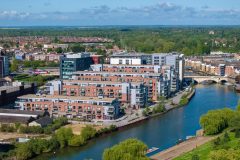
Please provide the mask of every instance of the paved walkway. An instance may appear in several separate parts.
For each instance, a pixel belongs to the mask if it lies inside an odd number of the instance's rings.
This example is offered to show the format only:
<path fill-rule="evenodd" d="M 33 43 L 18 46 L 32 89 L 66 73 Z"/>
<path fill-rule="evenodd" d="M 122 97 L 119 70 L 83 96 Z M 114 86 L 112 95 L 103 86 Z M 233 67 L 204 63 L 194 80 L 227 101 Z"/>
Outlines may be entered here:
<path fill-rule="evenodd" d="M 207 137 L 199 136 L 201 137 L 196 137 L 188 140 L 172 147 L 168 149 L 158 153 L 150 157 L 153 160 L 171 160 L 183 154 L 192 150 L 198 146 L 199 146 L 215 138 L 216 137 Z"/>

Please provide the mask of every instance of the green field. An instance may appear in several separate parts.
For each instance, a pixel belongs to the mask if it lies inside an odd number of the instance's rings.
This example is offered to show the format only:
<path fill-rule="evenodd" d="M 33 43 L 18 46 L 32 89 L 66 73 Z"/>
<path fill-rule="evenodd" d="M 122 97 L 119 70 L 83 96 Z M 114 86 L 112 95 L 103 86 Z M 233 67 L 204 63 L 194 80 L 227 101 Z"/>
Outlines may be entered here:
<path fill-rule="evenodd" d="M 21 74 L 22 75 L 18 75 L 14 77 L 14 80 L 25 82 L 30 82 L 28 83 L 36 82 L 38 86 L 40 86 L 44 85 L 47 81 L 52 80 L 56 77 L 52 76 L 49 76 L 35 75 Z"/>
<path fill-rule="evenodd" d="M 225 150 L 234 149 L 238 149 L 240 146 L 240 138 L 235 138 L 235 133 L 231 133 L 233 132 L 229 133 L 230 141 L 229 141 L 225 143 L 220 145 L 216 148 L 213 147 L 213 141 L 211 141 L 201 146 L 200 146 L 192 151 L 184 154 L 174 159 L 175 160 L 198 160 L 193 158 L 194 155 L 198 155 L 199 159 L 202 160 L 211 160 L 211 158 L 209 156 L 212 151 L 216 151 L 222 149 L 227 149 Z M 220 137 L 223 138 L 223 136 Z M 227 158 L 226 160 L 228 160 Z"/>

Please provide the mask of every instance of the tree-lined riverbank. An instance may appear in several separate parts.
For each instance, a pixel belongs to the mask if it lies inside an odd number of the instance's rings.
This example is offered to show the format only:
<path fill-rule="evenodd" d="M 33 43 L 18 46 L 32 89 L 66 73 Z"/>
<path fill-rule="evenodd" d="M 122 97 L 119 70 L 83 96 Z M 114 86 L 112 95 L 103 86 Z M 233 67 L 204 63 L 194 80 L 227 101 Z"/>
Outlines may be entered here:
<path fill-rule="evenodd" d="M 100 160 L 103 152 L 105 148 L 108 148 L 128 138 L 137 138 L 145 143 L 149 147 L 157 147 L 163 150 L 175 145 L 178 139 L 183 139 L 190 135 L 195 135 L 196 131 L 200 129 L 199 120 L 200 116 L 208 111 L 208 110 L 220 108 L 227 106 L 234 109 L 236 105 L 239 98 L 239 95 L 232 90 L 227 88 L 226 86 L 216 85 L 205 86 L 201 85 L 197 85 L 195 95 L 189 103 L 184 107 L 174 109 L 163 115 L 152 118 L 147 121 L 144 121 L 138 124 L 122 129 L 117 132 L 93 140 L 89 142 L 86 146 L 79 148 L 66 148 L 62 150 L 57 151 L 55 155 L 51 153 L 49 154 L 44 154 L 40 156 L 35 158 L 36 160 L 49 159 L 53 158 L 56 159 L 66 159 L 72 160 L 85 159 L 89 159 Z"/>

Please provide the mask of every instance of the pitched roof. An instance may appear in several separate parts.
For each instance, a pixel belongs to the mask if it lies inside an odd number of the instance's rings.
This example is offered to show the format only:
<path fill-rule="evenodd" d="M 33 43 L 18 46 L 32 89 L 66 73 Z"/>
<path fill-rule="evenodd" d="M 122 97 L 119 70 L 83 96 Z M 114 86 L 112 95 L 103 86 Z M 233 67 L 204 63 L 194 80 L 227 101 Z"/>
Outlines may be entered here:
<path fill-rule="evenodd" d="M 52 118 L 48 117 L 50 116 L 47 116 L 40 118 L 34 121 L 37 123 L 41 125 L 42 126 L 47 126 L 47 125 L 52 123 L 53 122 Z"/>

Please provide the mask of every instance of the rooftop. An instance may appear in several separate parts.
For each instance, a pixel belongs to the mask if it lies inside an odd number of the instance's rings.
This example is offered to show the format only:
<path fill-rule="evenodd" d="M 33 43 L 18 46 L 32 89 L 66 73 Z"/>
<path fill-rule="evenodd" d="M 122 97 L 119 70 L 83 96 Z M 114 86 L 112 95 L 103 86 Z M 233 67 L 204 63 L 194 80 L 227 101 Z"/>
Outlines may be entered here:
<path fill-rule="evenodd" d="M 42 95 L 38 96 L 34 94 L 27 94 L 29 95 L 24 95 L 17 98 L 22 99 L 33 99 L 31 98 L 36 99 L 55 99 L 70 100 L 88 101 L 97 101 L 108 102 L 112 102 L 112 101 L 116 99 L 114 98 L 107 98 L 89 97 L 74 96 L 70 96 L 54 95 Z"/>
<path fill-rule="evenodd" d="M 122 82 L 105 81 L 89 81 L 75 80 L 63 80 L 64 83 L 71 83 L 69 82 L 77 83 L 81 83 L 85 84 L 87 83 L 102 84 L 117 84 L 121 85 L 124 83 Z M 137 84 L 141 84 L 141 82 L 124 82 L 126 83 Z"/>
<path fill-rule="evenodd" d="M 102 72 L 96 71 L 86 71 L 88 72 L 84 71 L 79 71 L 72 73 L 75 74 L 85 74 L 83 73 L 88 74 L 100 74 L 98 75 L 106 74 L 110 74 L 117 75 L 115 74 L 128 75 L 146 75 L 159 76 L 162 74 L 160 73 L 142 73 L 128 72 L 108 72 L 100 71 Z"/>
<path fill-rule="evenodd" d="M 135 67 L 153 67 L 158 65 L 149 65 L 141 64 L 143 65 L 135 64 L 130 64 L 132 65 L 124 64 L 103 64 L 103 66 L 122 66 Z M 94 65 L 93 64 L 93 66 L 94 66 Z"/>
<path fill-rule="evenodd" d="M 27 124 L 35 119 L 31 117 L 21 117 L 9 116 L 1 115 L 0 118 L 0 123 L 22 123 Z"/>
<path fill-rule="evenodd" d="M 42 126 L 47 126 L 47 125 L 52 123 L 53 121 L 49 116 L 45 116 L 45 117 L 40 118 L 34 121 L 37 123 L 41 125 Z"/>
<path fill-rule="evenodd" d="M 14 114 L 18 114 L 33 115 L 37 115 L 41 116 L 44 115 L 44 112 L 40 111 L 28 111 L 24 110 L 10 109 L 0 109 L 0 113 L 5 113 Z"/>

